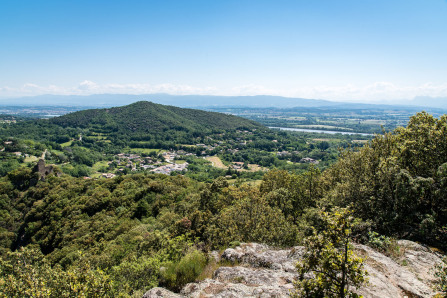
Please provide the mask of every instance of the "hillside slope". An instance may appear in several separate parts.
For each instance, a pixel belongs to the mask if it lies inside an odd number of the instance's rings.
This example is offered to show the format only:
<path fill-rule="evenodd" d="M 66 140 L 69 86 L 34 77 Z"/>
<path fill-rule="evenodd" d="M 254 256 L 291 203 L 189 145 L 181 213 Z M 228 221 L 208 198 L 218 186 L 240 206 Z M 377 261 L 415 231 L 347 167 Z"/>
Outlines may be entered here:
<path fill-rule="evenodd" d="M 172 106 L 167 106 L 144 101 L 140 101 L 126 106 L 107 109 L 94 109 L 75 112 L 59 117 L 51 119 L 50 122 L 64 127 L 76 127 L 87 128 L 97 126 L 102 126 L 110 129 L 124 131 L 133 131 L 146 132 L 165 131 L 171 129 L 187 131 L 208 131 L 218 129 L 224 130 L 241 128 L 250 129 L 262 127 L 261 125 L 249 120 L 234 116 L 220 113 L 203 111 L 192 109 L 185 109 Z"/>

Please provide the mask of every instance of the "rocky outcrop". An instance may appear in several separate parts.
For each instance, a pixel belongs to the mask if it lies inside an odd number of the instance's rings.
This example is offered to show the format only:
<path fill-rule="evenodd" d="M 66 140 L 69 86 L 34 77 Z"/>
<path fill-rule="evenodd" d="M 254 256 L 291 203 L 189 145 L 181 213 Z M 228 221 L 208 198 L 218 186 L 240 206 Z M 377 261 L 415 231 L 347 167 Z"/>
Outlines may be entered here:
<path fill-rule="evenodd" d="M 220 257 L 223 264 L 231 264 L 217 268 L 211 279 L 206 279 L 200 282 L 188 284 L 182 289 L 180 295 L 161 288 L 154 288 L 147 292 L 143 297 L 265 297 L 288 297 L 293 289 L 293 282 L 296 277 L 295 265 L 304 252 L 304 248 L 299 246 L 288 249 L 274 249 L 262 244 L 250 243 L 242 244 L 234 249 L 230 248 L 224 251 Z M 365 267 L 369 274 L 369 284 L 356 292 L 366 297 L 431 297 L 435 294 L 432 288 L 434 279 L 432 268 L 441 261 L 440 257 L 429 249 L 411 241 L 402 240 L 397 242 L 401 251 L 400 255 L 394 260 L 364 245 L 355 245 L 355 249 L 358 254 L 366 258 Z M 219 258 L 214 251 L 213 259 Z"/>
<path fill-rule="evenodd" d="M 358 290 L 358 293 L 366 297 L 375 297 L 379 298 L 386 297 L 431 297 L 435 294 L 432 288 L 433 276 L 432 268 L 441 261 L 440 258 L 426 248 L 416 243 L 408 241 L 399 241 L 398 244 L 403 251 L 403 255 L 399 257 L 397 262 L 390 258 L 364 245 L 356 245 L 356 250 L 358 254 L 366 257 L 366 265 L 365 267 L 368 272 L 369 280 L 369 285 Z"/>

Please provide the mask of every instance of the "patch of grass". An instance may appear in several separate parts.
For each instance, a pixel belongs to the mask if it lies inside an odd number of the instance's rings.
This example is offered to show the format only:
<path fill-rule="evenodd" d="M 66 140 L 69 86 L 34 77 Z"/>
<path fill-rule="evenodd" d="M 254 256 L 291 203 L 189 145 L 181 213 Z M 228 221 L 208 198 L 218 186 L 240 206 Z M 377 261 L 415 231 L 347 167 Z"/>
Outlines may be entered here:
<path fill-rule="evenodd" d="M 30 157 L 26 157 L 24 160 L 24 164 L 25 163 L 35 162 L 39 160 L 38 159 L 36 156 L 28 156 Z"/>
<path fill-rule="evenodd" d="M 63 164 L 63 168 L 65 168 L 69 170 L 72 170 L 74 168 L 72 164 L 68 163 L 64 165 Z"/>
<path fill-rule="evenodd" d="M 232 280 L 233 283 L 243 283 L 245 280 L 246 279 L 242 276 L 236 276 L 238 277 L 234 277 Z"/>
<path fill-rule="evenodd" d="M 101 173 L 94 173 L 89 176 L 92 178 L 100 178 L 101 177 Z"/>
<path fill-rule="evenodd" d="M 97 140 L 103 140 L 107 139 L 107 137 L 98 135 L 91 135 L 86 137 Z"/>
<path fill-rule="evenodd" d="M 259 179 L 258 180 L 254 180 L 246 181 L 245 183 L 249 185 L 257 187 L 260 186 L 263 180 Z"/>
<path fill-rule="evenodd" d="M 377 249 L 387 256 L 398 262 L 404 263 L 407 260 L 401 260 L 402 256 L 404 256 L 405 252 L 405 248 L 398 246 L 396 239 L 377 234 L 376 232 L 369 232 L 369 238 L 368 245 L 373 248 Z"/>
<path fill-rule="evenodd" d="M 228 165 L 225 165 L 221 159 L 217 156 L 209 156 L 211 157 L 206 157 L 206 160 L 210 161 L 214 167 L 222 169 L 227 169 L 228 167 Z"/>
<path fill-rule="evenodd" d="M 240 244 L 240 241 L 232 241 L 231 243 L 230 241 L 229 247 L 234 249 L 235 247 L 240 246 L 241 242 Z"/>
<path fill-rule="evenodd" d="M 401 259 L 405 253 L 405 248 L 398 246 L 396 239 L 377 234 L 376 232 L 369 232 L 369 238 L 368 245 L 373 248 L 381 252 L 394 260 L 403 264 L 406 260 Z"/>
<path fill-rule="evenodd" d="M 385 120 L 367 119 L 369 120 L 365 120 L 361 121 L 361 124 L 365 124 L 378 125 L 385 125 L 386 123 L 386 121 Z"/>
<path fill-rule="evenodd" d="M 62 147 L 68 147 L 72 145 L 73 141 L 71 140 L 67 142 L 61 144 Z"/>
<path fill-rule="evenodd" d="M 108 162 L 106 161 L 98 161 L 100 162 L 96 162 L 92 167 L 92 170 L 95 172 L 99 172 L 101 168 L 108 167 Z"/>
<path fill-rule="evenodd" d="M 236 179 L 229 179 L 227 180 L 230 185 L 238 183 L 241 185 L 247 185 L 256 186 L 260 186 L 263 180 L 243 180 L 243 181 Z M 243 183 L 240 183 L 241 181 Z"/>
<path fill-rule="evenodd" d="M 268 169 L 264 167 L 262 167 L 256 164 L 248 164 L 249 170 L 251 172 L 263 171 L 267 171 Z"/>
<path fill-rule="evenodd" d="M 405 255 L 405 248 L 398 245 L 396 240 L 392 239 L 391 243 L 384 252 L 384 254 L 395 260 L 397 260 Z"/>
<path fill-rule="evenodd" d="M 197 278 L 198 281 L 201 281 L 210 278 L 212 278 L 214 273 L 217 269 L 221 267 L 221 264 L 217 262 L 213 259 L 211 259 L 200 274 Z"/>
<path fill-rule="evenodd" d="M 218 268 L 223 267 L 233 267 L 241 265 L 237 261 L 233 262 L 232 262 L 228 260 L 220 260 L 218 263 L 214 258 L 210 258 L 207 264 L 196 280 L 201 281 L 208 278 L 212 278 L 214 273 Z M 223 248 L 220 252 L 219 250 L 219 255 L 222 255 L 223 251 Z M 233 241 L 236 242 L 238 241 Z"/>
<path fill-rule="evenodd" d="M 130 148 L 128 147 L 126 148 L 122 151 L 126 153 L 143 154 L 148 154 L 152 152 L 157 152 L 155 153 L 160 154 L 164 152 L 164 151 L 160 149 L 144 148 Z"/>
<path fill-rule="evenodd" d="M 353 140 L 350 142 L 355 143 L 361 143 L 365 144 L 368 143 L 368 140 Z"/>

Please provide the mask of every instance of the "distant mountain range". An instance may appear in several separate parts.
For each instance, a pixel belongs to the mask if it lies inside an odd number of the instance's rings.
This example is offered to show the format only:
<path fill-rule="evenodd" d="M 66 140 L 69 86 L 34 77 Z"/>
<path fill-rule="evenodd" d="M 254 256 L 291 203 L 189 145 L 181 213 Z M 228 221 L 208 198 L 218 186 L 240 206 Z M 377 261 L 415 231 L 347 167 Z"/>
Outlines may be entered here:
<path fill-rule="evenodd" d="M 200 95 L 181 95 L 159 94 L 132 95 L 128 94 L 97 94 L 88 96 L 74 95 L 45 95 L 7 99 L 0 99 L 0 105 L 25 105 L 29 106 L 33 105 L 57 105 L 109 107 L 127 105 L 139 101 L 149 101 L 166 105 L 171 105 L 181 107 L 201 107 L 234 106 L 267 107 L 271 106 L 284 107 L 290 107 L 303 106 L 307 107 L 330 106 L 336 105 L 340 103 L 322 100 L 295 98 L 289 98 L 277 96 L 269 96 L 265 95 L 255 96 L 222 96 Z"/>
<path fill-rule="evenodd" d="M 166 105 L 171 105 L 181 107 L 199 108 L 210 107 L 265 107 L 289 108 L 296 107 L 333 107 L 358 109 L 371 107 L 378 108 L 383 107 L 398 106 L 447 109 L 447 98 L 416 97 L 412 100 L 400 100 L 395 102 L 395 104 L 389 104 L 384 102 L 379 104 L 340 102 L 316 99 L 292 98 L 287 97 L 263 95 L 253 96 L 222 96 L 200 95 L 181 95 L 159 94 L 129 95 L 131 94 L 97 94 L 88 96 L 74 95 L 44 95 L 36 96 L 4 99 L 0 99 L 0 105 L 47 106 L 51 105 L 68 106 L 101 107 L 110 107 L 126 105 L 139 101 L 149 101 Z"/>
<path fill-rule="evenodd" d="M 438 108 L 447 109 L 447 97 L 439 97 L 435 98 L 427 96 L 423 97 L 424 96 L 418 96 L 420 97 L 416 97 L 411 101 L 409 101 L 405 104 L 412 105 L 426 107 L 431 107 Z M 404 101 L 401 103 L 405 103 Z"/>

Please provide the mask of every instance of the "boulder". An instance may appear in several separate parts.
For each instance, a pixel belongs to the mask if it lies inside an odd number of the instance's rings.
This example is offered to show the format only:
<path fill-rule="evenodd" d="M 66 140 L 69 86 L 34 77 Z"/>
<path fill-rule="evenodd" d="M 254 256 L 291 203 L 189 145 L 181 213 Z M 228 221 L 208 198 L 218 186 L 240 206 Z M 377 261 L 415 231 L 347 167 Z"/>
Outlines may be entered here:
<path fill-rule="evenodd" d="M 246 264 L 255 267 L 262 267 L 289 272 L 296 272 L 295 266 L 297 262 L 304 253 L 304 247 L 297 246 L 290 249 L 273 249 L 264 244 L 250 243 L 243 243 L 234 249 L 230 248 L 225 250 L 222 255 L 222 259 L 235 263 Z"/>

